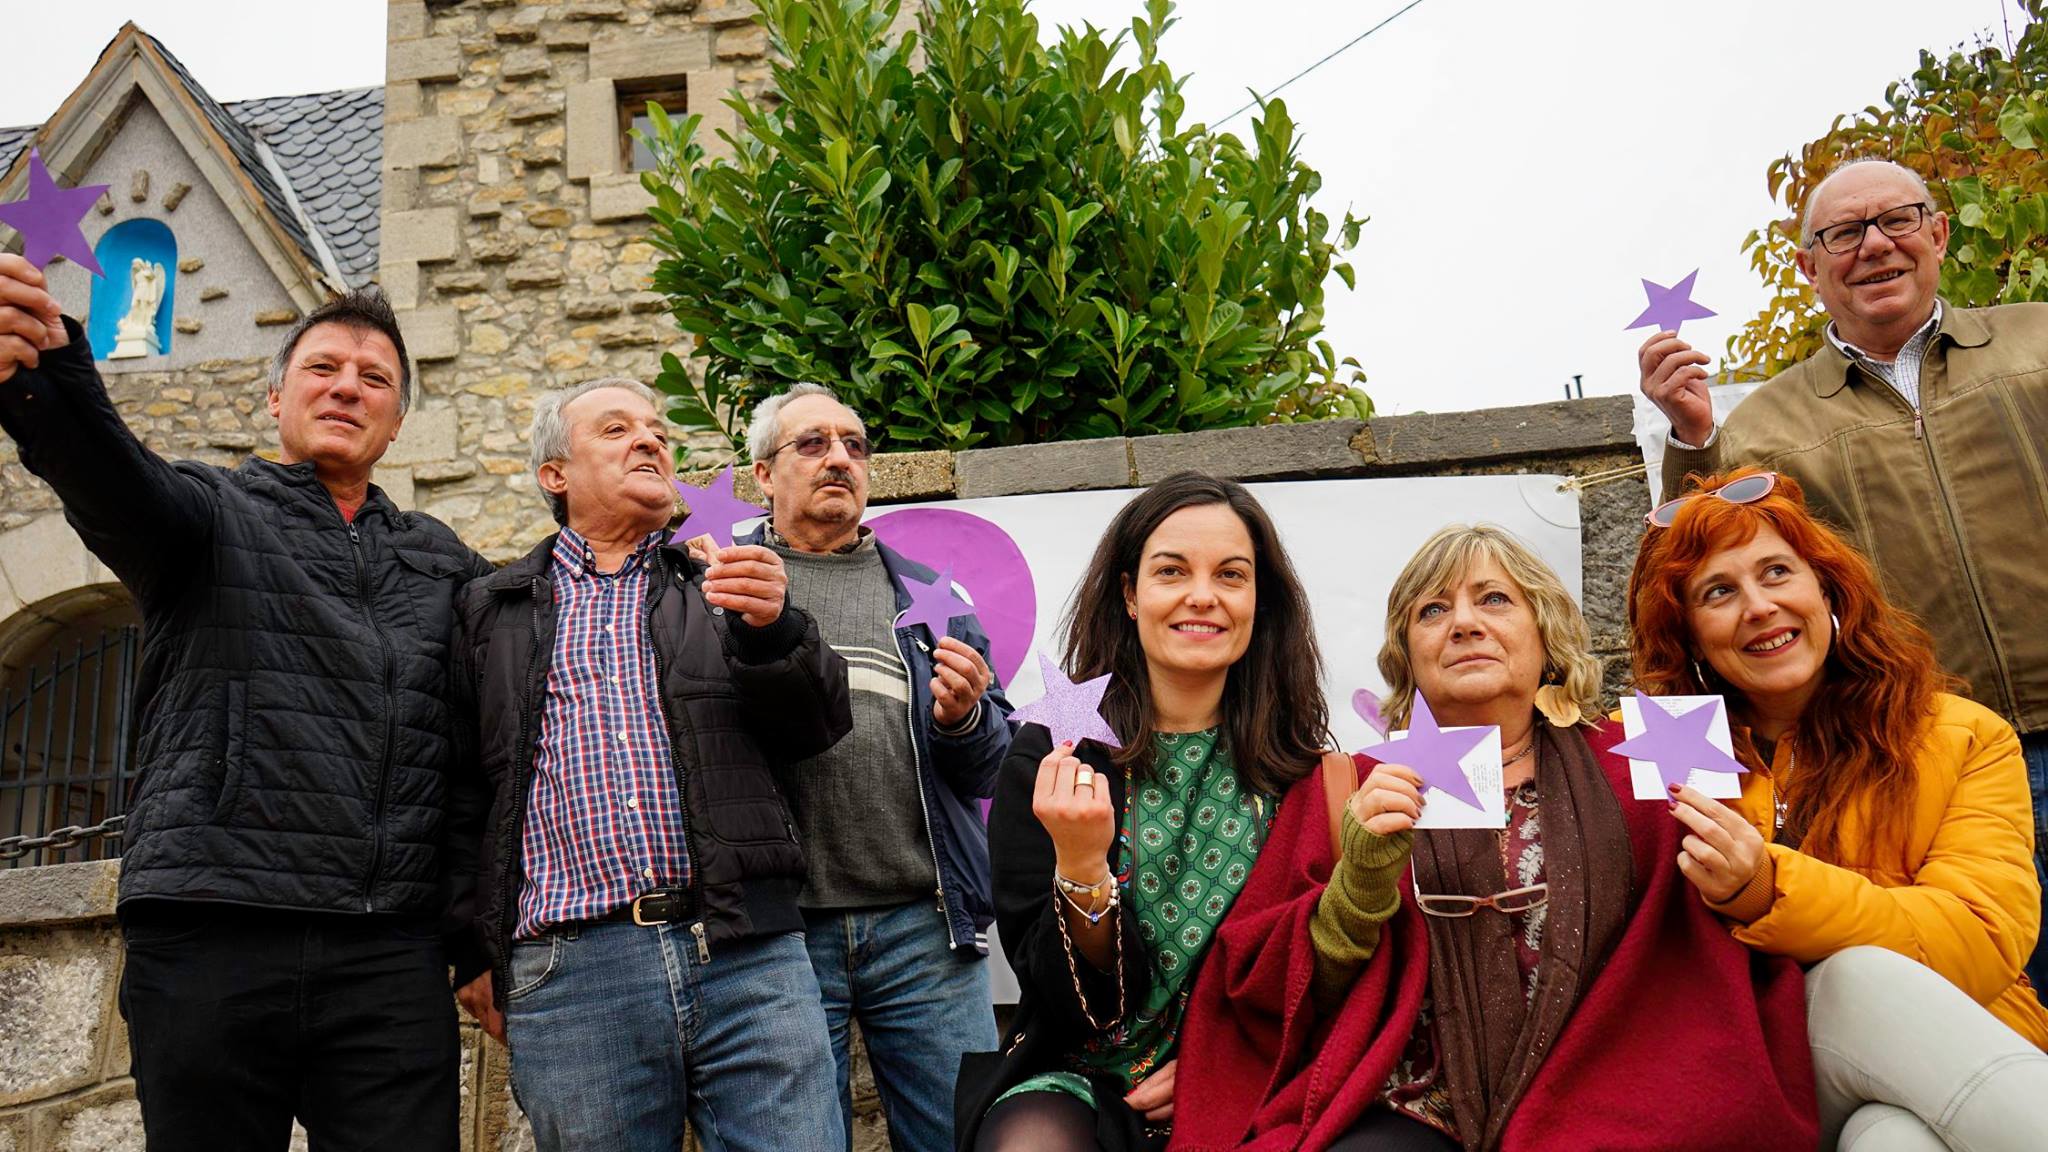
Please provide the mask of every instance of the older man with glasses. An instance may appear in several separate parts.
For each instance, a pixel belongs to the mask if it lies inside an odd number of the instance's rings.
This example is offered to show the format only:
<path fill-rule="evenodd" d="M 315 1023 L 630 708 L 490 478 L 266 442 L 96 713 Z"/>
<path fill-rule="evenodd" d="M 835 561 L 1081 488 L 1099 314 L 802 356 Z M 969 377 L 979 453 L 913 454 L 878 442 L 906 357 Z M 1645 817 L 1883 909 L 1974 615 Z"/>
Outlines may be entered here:
<path fill-rule="evenodd" d="M 1007 703 L 988 664 L 989 642 L 971 615 L 940 625 L 899 623 L 914 584 L 930 587 L 939 574 L 885 546 L 860 524 L 867 502 L 869 443 L 858 417 L 821 385 L 801 384 L 760 404 L 751 418 L 749 444 L 756 479 L 772 503 L 771 521 L 747 542 L 763 542 L 783 560 L 791 591 L 812 612 L 826 641 L 848 664 L 854 729 L 831 749 L 794 767 L 788 785 L 809 868 L 802 896 L 807 942 L 824 999 L 840 1085 L 843 1138 L 851 1147 L 848 1020 L 862 1027 L 895 1149 L 940 1152 L 953 1147 L 953 1088 L 961 1053 L 996 1047 L 984 934 L 992 917 L 987 840 L 978 800 L 989 796 L 1010 743 Z"/>
<path fill-rule="evenodd" d="M 1672 421 L 1662 478 L 1667 495 L 1678 495 L 1685 476 L 1754 464 L 1796 476 L 1814 512 L 1838 526 L 1875 562 L 1895 599 L 1911 608 L 1933 632 L 1943 668 L 1964 680 L 1972 697 L 2003 714 L 2022 735 L 2033 796 L 2037 871 L 2048 877 L 2048 634 L 2038 619 L 2048 591 L 2048 422 L 2048 304 L 2026 303 L 1976 309 L 1953 307 L 1937 295 L 1950 226 L 1917 173 L 1885 160 L 1857 160 L 1837 168 L 1808 198 L 1798 265 L 1830 316 L 1825 347 L 1757 389 L 1717 428 L 1707 392 L 1707 357 L 1668 331 L 1655 334 L 1638 350 L 1642 390 Z M 2037 949 L 2026 970 L 2037 987 L 2048 977 L 2048 953 Z"/>

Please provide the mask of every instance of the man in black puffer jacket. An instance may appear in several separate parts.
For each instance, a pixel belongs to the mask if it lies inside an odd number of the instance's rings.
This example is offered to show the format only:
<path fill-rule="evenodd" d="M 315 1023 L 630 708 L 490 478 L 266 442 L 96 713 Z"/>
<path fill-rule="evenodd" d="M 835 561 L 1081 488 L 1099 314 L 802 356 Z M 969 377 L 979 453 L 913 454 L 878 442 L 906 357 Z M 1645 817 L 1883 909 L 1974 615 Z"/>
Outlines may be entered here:
<path fill-rule="evenodd" d="M 280 463 L 252 457 L 236 469 L 162 460 L 127 430 L 112 406 L 81 329 L 44 291 L 42 274 L 17 255 L 0 255 L 0 424 L 17 442 L 23 464 L 57 491 L 71 525 L 132 593 L 144 618 L 138 787 L 127 819 L 118 909 L 127 949 L 120 996 L 150 1149 L 284 1149 L 294 1115 L 326 1149 L 456 1149 L 458 1048 L 447 966 L 464 980 L 483 966 L 473 940 L 448 928 L 468 921 L 481 797 L 472 748 L 457 748 L 448 661 L 458 588 L 492 569 L 439 521 L 399 509 L 369 481 L 373 467 L 400 430 L 410 378 L 400 330 L 382 296 L 351 294 L 315 310 L 290 331 L 271 368 L 267 407 L 279 423 Z"/>
<path fill-rule="evenodd" d="M 494 789 L 479 871 L 478 928 L 494 969 L 461 991 L 462 1003 L 513 1049 L 512 1082 L 542 1151 L 673 1152 L 682 1145 L 686 1113 L 703 1145 L 739 1152 L 837 1152 L 841 1139 L 831 1051 L 797 901 L 806 866 L 773 771 L 828 749 L 852 727 L 846 665 L 805 612 L 788 603 L 782 560 L 762 546 L 725 547 L 705 567 L 665 537 L 677 494 L 660 398 L 636 380 L 602 379 L 538 397 L 529 445 L 538 482 L 563 530 L 499 572 L 463 591 L 457 681 L 476 693 L 482 766 Z"/>

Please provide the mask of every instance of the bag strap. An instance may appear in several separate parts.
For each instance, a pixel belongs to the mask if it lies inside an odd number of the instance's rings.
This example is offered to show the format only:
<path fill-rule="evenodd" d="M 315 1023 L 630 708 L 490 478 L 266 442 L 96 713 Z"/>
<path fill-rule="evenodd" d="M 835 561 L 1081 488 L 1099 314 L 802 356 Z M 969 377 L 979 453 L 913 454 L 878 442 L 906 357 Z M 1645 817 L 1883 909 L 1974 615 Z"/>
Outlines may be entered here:
<path fill-rule="evenodd" d="M 1324 755 L 1322 763 L 1327 812 L 1330 825 L 1333 854 L 1341 855 L 1341 820 L 1348 801 L 1358 786 L 1355 762 L 1349 754 L 1332 750 Z"/>

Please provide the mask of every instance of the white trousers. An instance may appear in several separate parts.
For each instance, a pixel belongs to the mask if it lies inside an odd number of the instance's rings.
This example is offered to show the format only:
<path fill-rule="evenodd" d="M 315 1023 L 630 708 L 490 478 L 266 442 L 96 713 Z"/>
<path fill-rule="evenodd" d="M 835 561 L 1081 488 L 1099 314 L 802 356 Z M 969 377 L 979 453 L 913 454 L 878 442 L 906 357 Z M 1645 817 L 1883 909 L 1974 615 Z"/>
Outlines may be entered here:
<path fill-rule="evenodd" d="M 1806 988 L 1823 1148 L 1849 1152 L 2017 1152 L 2048 1148 L 2048 1057 L 1940 975 L 1895 951 L 1862 945 L 1839 953 L 1807 971 Z"/>

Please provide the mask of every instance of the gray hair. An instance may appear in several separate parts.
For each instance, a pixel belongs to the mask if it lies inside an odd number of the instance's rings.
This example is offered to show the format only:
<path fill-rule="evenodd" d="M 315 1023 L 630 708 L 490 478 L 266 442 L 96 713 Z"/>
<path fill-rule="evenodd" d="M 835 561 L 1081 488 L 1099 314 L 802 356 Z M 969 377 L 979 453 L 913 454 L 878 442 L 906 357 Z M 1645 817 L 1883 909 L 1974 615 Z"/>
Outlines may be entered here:
<path fill-rule="evenodd" d="M 1924 178 L 1911 168 L 1883 157 L 1873 156 L 1857 156 L 1845 159 L 1835 164 L 1808 196 L 1802 214 L 1800 241 L 1802 247 L 1810 245 L 1813 239 L 1813 208 L 1823 188 L 1838 175 L 1848 169 L 1865 165 L 1882 165 L 1908 178 L 1918 190 L 1924 202 L 1933 203 L 1933 196 Z"/>
<path fill-rule="evenodd" d="M 280 391 L 297 345 L 308 331 L 321 324 L 338 323 L 358 332 L 377 332 L 389 339 L 397 353 L 399 378 L 399 413 L 402 418 L 409 409 L 412 392 L 411 366 L 396 316 L 381 289 L 374 285 L 349 292 L 323 304 L 296 322 L 286 334 L 282 344 L 271 360 L 266 380 L 268 394 Z"/>
<path fill-rule="evenodd" d="M 529 435 L 530 468 L 537 474 L 541 466 L 551 461 L 564 460 L 570 456 L 570 434 L 563 412 L 567 405 L 582 396 L 596 390 L 611 388 L 623 389 L 647 401 L 659 413 L 665 413 L 665 407 L 659 394 L 643 383 L 628 377 L 615 376 L 590 380 L 565 388 L 544 392 L 536 399 Z M 543 486 L 541 490 L 557 523 L 567 526 L 567 503 L 564 497 L 548 491 Z"/>
<path fill-rule="evenodd" d="M 747 445 L 749 460 L 763 463 L 778 446 L 780 411 L 787 403 L 802 396 L 822 395 L 847 408 L 835 391 L 823 385 L 810 382 L 800 382 L 758 404 L 750 418 L 747 435 Z"/>

